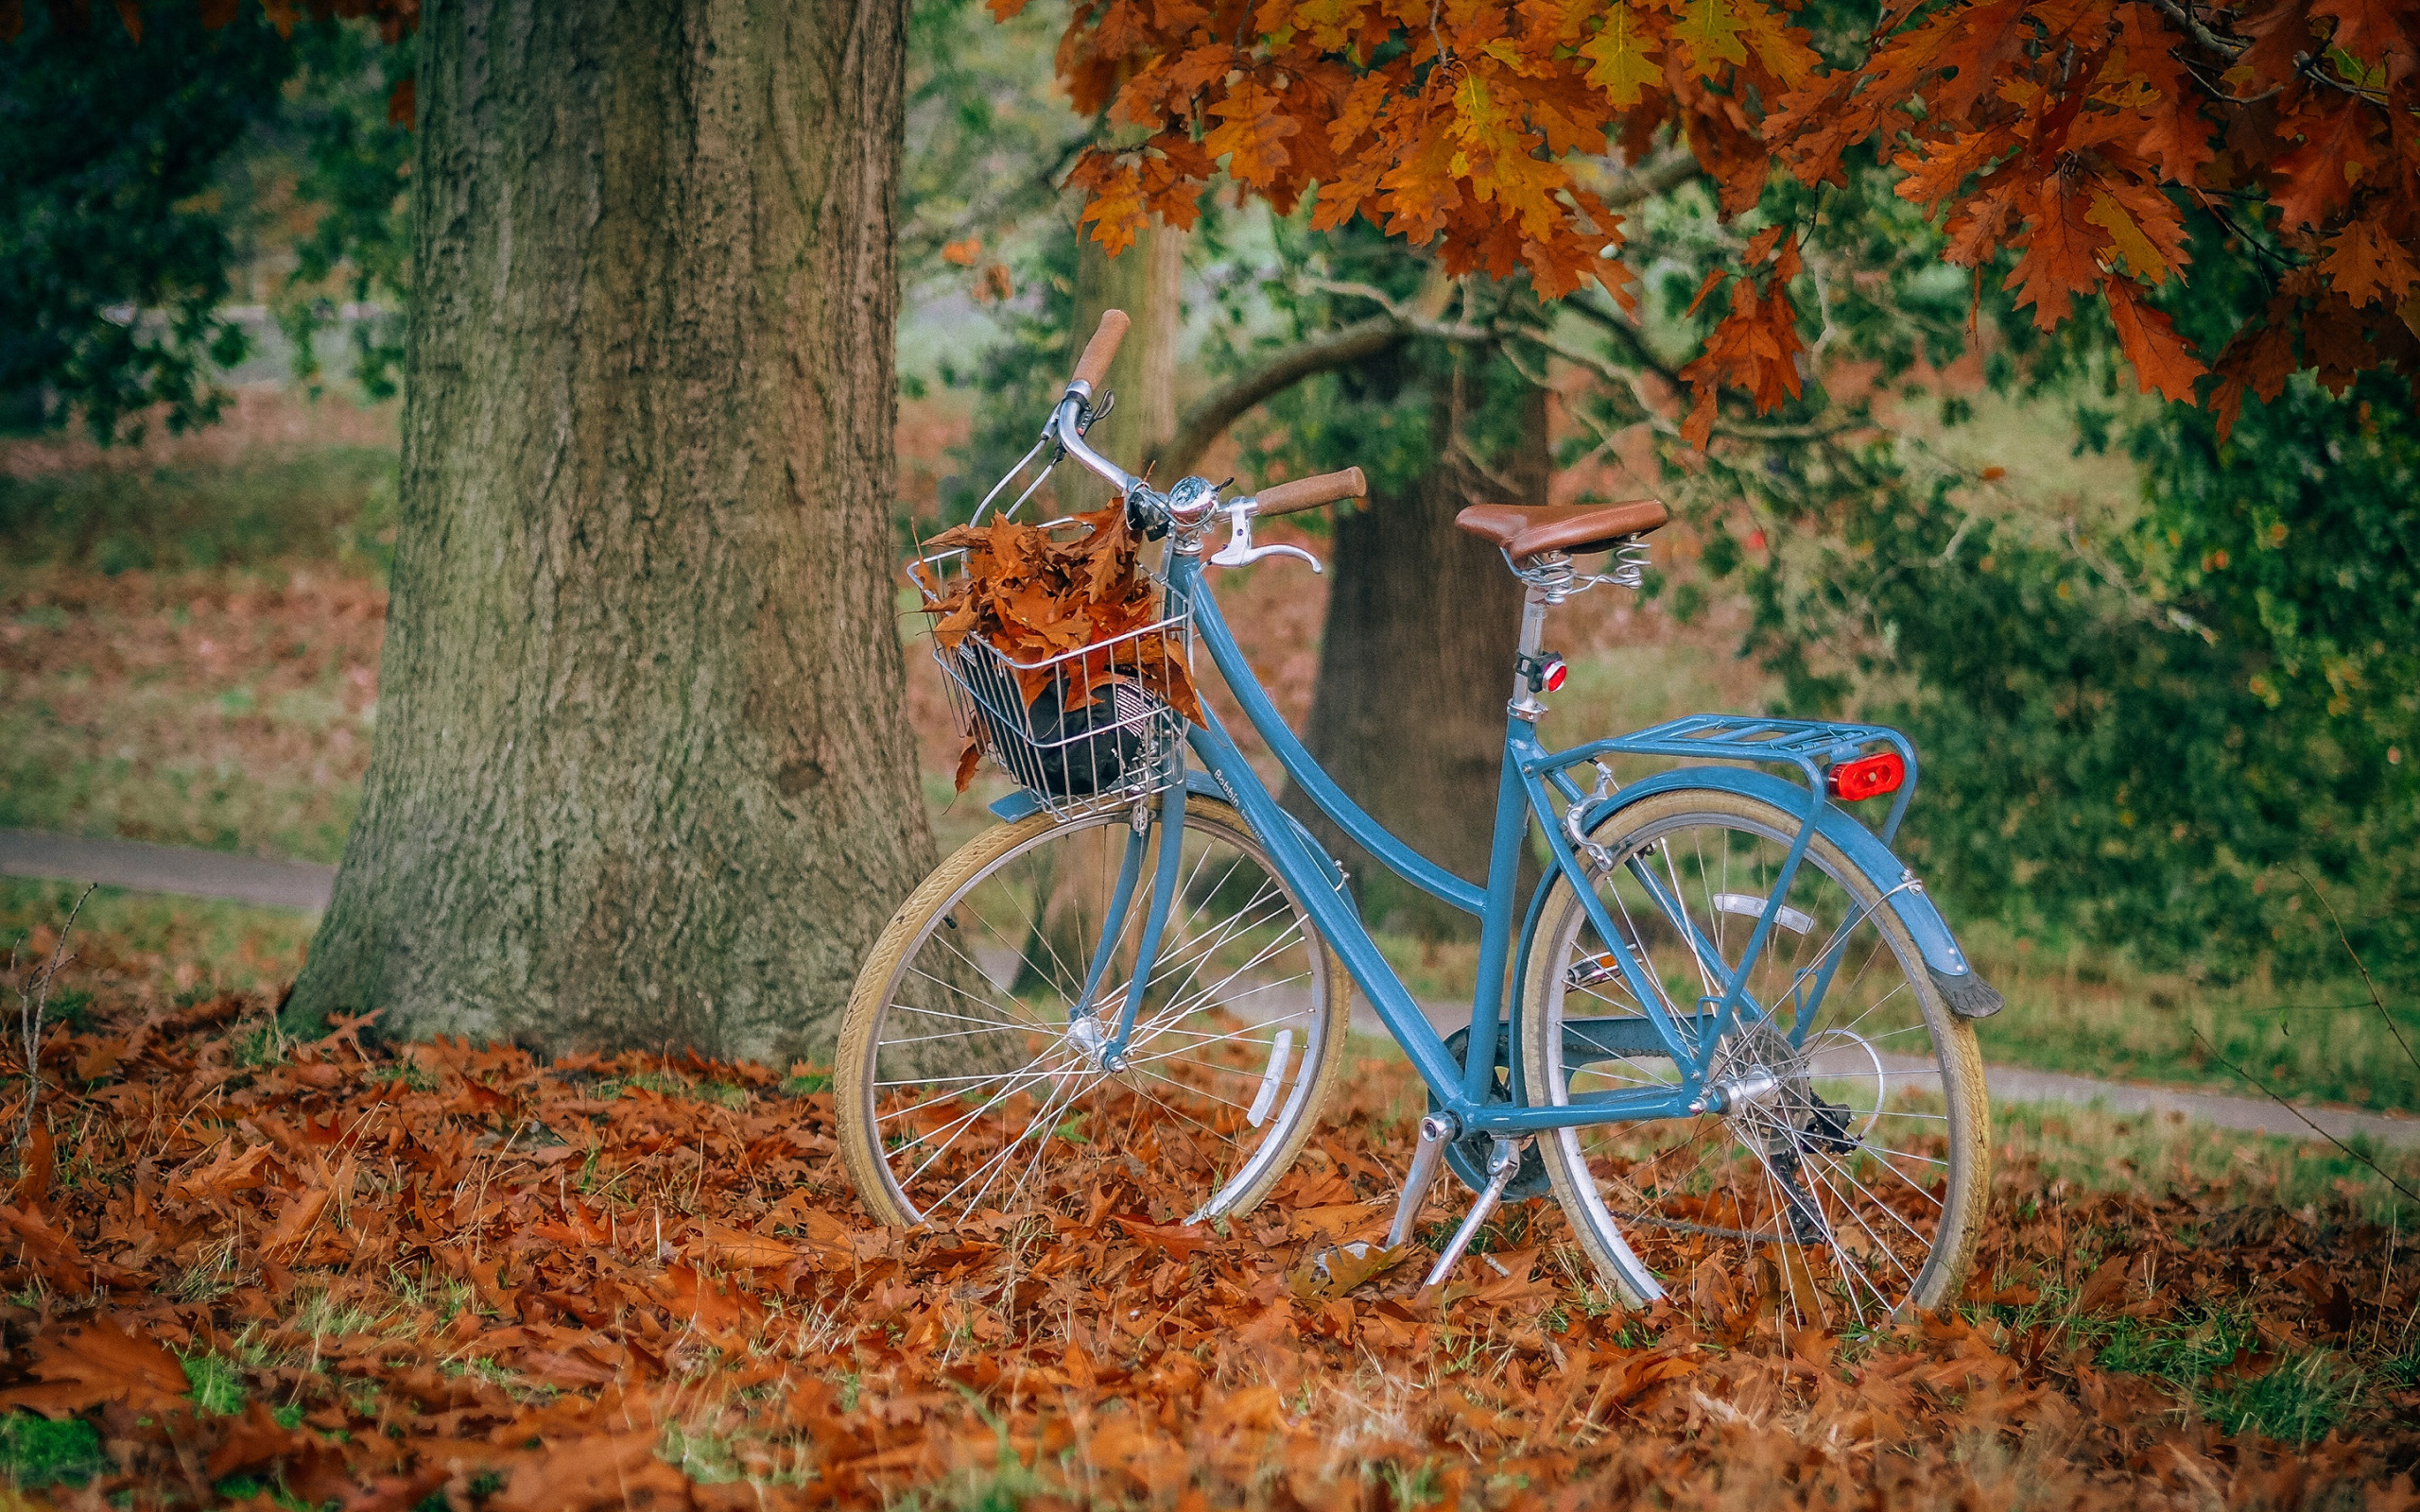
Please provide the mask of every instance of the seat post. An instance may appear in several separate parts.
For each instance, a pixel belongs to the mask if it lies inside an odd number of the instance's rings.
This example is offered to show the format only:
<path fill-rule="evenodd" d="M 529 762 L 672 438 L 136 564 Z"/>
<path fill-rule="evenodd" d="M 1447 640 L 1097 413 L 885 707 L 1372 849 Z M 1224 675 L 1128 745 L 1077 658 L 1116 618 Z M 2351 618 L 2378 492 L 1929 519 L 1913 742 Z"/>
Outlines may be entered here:
<path fill-rule="evenodd" d="M 1574 574 L 1567 555 L 1550 551 L 1512 561 L 1508 555 L 1508 563 L 1524 585 L 1523 610 L 1512 701 L 1508 712 L 1515 718 L 1534 724 L 1547 711 L 1530 687 L 1522 668 L 1533 662 L 1543 644 L 1547 610 L 1566 598 Z"/>

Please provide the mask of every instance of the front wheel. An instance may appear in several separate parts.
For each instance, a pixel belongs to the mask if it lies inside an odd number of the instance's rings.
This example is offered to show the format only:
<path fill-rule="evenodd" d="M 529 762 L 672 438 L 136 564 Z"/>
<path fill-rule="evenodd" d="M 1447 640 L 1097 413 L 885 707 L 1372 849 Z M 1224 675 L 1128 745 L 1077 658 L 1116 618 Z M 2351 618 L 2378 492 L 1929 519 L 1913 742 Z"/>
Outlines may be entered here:
<path fill-rule="evenodd" d="M 1551 1186 L 1599 1274 L 1633 1306 L 1676 1292 L 1703 1299 L 1767 1294 L 1800 1323 L 1869 1326 L 1953 1297 L 1979 1235 L 1989 1186 L 1988 1124 L 1981 1065 L 1971 1025 L 1951 1014 L 1880 885 L 1820 833 L 1811 840 L 1747 980 L 1746 1008 L 1724 1029 L 1712 1015 L 1769 901 L 1803 819 L 1770 803 L 1720 789 L 1662 792 L 1615 812 L 1592 836 L 1611 857 L 1596 893 L 1694 1057 L 1714 1035 L 1707 1082 L 1729 1089 L 1724 1109 L 1685 1117 L 1571 1128 L 1540 1137 Z M 1649 1028 L 1637 989 L 1608 951 L 1566 877 L 1556 878 L 1530 943 L 1518 1045 L 1528 1102 L 1564 1105 L 1599 1092 L 1676 1086 L 1681 1067 Z"/>
<path fill-rule="evenodd" d="M 1129 904 L 1116 907 L 1117 881 L 1138 841 L 1124 809 L 1061 823 L 1044 813 L 985 831 L 942 863 L 897 911 L 861 971 L 842 1022 L 834 1086 L 843 1159 L 869 1213 L 886 1225 L 955 1227 L 978 1212 L 1084 1211 L 1103 1160 L 1141 1159 L 1178 1194 L 1177 1218 L 1201 1220 L 1249 1211 L 1277 1182 L 1309 1135 L 1340 1061 L 1348 1013 L 1346 977 L 1240 815 L 1219 800 L 1192 796 L 1186 803 L 1172 905 L 1123 1058 L 1106 1057 L 1101 1024 L 1115 1022 L 1132 984 L 1165 825 L 1152 825 Z M 1089 977 L 1099 1013 L 1076 1013 Z"/>

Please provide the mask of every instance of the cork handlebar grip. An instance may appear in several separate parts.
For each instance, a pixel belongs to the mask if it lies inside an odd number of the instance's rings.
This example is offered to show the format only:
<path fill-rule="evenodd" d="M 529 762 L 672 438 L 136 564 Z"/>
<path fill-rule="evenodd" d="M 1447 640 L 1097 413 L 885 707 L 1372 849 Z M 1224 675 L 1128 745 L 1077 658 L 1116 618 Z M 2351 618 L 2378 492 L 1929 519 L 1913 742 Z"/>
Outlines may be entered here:
<path fill-rule="evenodd" d="M 1081 353 L 1074 372 L 1072 382 L 1082 383 L 1097 390 L 1107 371 L 1131 324 L 1129 317 L 1122 310 L 1111 309 L 1103 313 L 1099 325 Z"/>
<path fill-rule="evenodd" d="M 1355 467 L 1334 472 L 1286 482 L 1262 490 L 1257 495 L 1256 516 L 1267 517 L 1290 513 L 1345 499 L 1363 497 L 1366 493 L 1366 480 L 1361 469 Z"/>

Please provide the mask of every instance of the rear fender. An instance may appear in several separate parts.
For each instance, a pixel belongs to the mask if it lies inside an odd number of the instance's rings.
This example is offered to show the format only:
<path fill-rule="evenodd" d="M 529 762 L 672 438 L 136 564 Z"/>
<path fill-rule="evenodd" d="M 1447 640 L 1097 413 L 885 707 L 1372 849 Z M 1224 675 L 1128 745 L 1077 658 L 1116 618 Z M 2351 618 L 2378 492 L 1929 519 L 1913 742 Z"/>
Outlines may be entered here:
<path fill-rule="evenodd" d="M 1924 886 L 1877 836 L 1839 805 L 1824 800 L 1816 807 L 1818 833 L 1833 843 L 1870 882 L 1914 938 L 1929 975 L 1951 1010 L 1962 1017 L 1978 1020 L 1999 1010 L 2001 995 L 1975 973 Z M 1673 789 L 1713 788 L 1765 801 L 1788 814 L 1805 815 L 1809 807 L 1809 790 L 1766 772 L 1742 767 L 1703 765 L 1671 769 L 1625 786 L 1601 802 L 1582 811 L 1582 829 L 1591 833 L 1628 806 Z M 1512 980 L 1516 1014 L 1530 1006 L 1520 995 L 1528 981 L 1528 955 L 1556 875 L 1550 873 L 1532 895 L 1520 934 Z"/>

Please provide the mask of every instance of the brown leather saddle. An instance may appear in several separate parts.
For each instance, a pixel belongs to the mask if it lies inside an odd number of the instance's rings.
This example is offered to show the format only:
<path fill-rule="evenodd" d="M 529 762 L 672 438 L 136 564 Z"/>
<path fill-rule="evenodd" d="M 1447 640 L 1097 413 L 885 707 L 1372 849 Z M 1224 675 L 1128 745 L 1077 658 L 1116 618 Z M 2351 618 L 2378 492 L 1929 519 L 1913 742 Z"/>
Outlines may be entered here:
<path fill-rule="evenodd" d="M 1456 516 L 1457 526 L 1501 548 L 1515 560 L 1552 550 L 1576 555 L 1611 550 L 1624 538 L 1655 530 L 1670 519 L 1666 505 L 1655 499 L 1644 499 L 1612 504 L 1533 507 L 1495 504 L 1468 506 Z"/>

